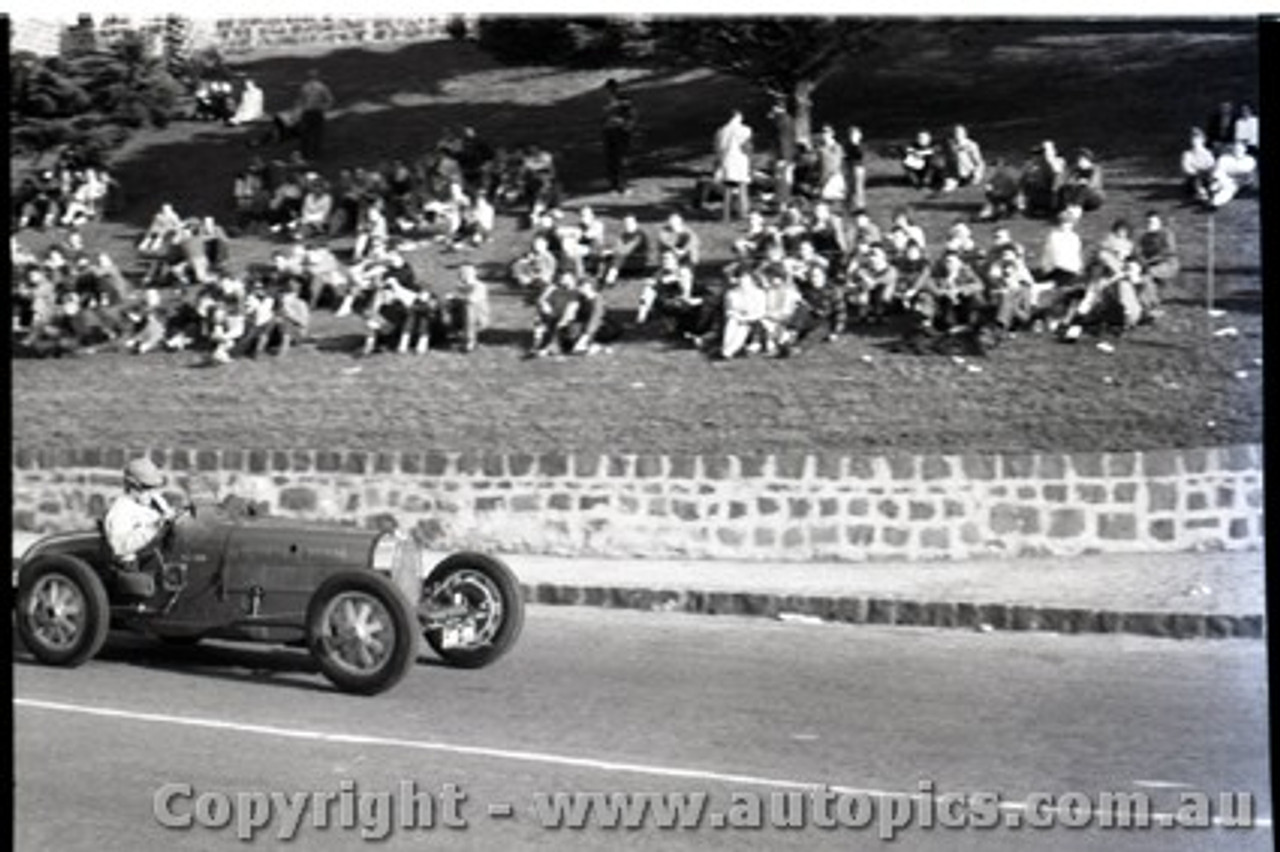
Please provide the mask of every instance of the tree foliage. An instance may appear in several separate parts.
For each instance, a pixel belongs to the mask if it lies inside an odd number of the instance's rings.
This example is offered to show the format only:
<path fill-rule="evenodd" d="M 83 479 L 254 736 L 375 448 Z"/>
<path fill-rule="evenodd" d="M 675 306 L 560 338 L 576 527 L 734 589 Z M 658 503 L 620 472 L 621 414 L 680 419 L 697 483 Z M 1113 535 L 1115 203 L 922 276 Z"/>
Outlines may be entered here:
<path fill-rule="evenodd" d="M 617 17 L 482 17 L 478 23 L 477 37 L 479 46 L 503 62 L 585 66 L 593 67 L 619 62 L 644 48 L 645 23 L 639 20 Z"/>
<path fill-rule="evenodd" d="M 105 50 L 93 50 L 66 56 L 39 57 L 29 53 L 15 53 L 10 60 L 10 106 L 12 147 L 16 152 L 40 155 L 65 144 L 79 148 L 89 157 L 100 160 L 108 151 L 122 144 L 133 130 L 147 126 L 164 127 L 175 113 L 183 88 L 166 69 L 163 60 L 151 55 L 142 36 L 131 32 Z"/>

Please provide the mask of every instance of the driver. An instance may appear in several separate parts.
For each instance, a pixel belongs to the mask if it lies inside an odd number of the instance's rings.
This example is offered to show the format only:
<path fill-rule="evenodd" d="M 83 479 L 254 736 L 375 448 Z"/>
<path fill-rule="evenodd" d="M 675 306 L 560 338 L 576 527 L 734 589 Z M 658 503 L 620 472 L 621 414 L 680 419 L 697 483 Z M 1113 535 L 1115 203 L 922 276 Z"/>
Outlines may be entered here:
<path fill-rule="evenodd" d="M 113 502 L 104 519 L 104 530 L 107 542 L 116 561 L 124 568 L 132 570 L 137 567 L 138 554 L 154 542 L 164 530 L 167 523 L 177 516 L 160 491 L 167 481 L 148 457 L 131 460 L 124 469 L 124 493 Z"/>

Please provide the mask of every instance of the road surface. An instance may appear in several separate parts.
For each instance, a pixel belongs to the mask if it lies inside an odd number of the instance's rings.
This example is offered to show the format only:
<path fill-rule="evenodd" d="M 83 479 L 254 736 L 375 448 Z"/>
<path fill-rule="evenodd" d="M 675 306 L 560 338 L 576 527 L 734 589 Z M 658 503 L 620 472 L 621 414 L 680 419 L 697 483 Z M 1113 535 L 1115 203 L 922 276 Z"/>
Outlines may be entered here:
<path fill-rule="evenodd" d="M 191 850 L 282 847 L 340 849 L 360 848 L 362 834 L 386 834 L 380 849 L 809 849 L 1206 850 L 1271 848 L 1265 643 L 1229 640 L 1180 642 L 1134 637 L 972 633 L 534 606 L 516 651 L 489 670 L 463 671 L 424 661 L 393 691 L 377 698 L 348 697 L 331 689 L 300 650 L 211 643 L 183 650 L 115 633 L 101 657 L 72 672 L 39 666 L 20 649 L 14 653 L 16 848 L 70 850 Z M 1144 793 L 1158 816 L 1176 811 L 1180 793 L 1251 791 L 1261 829 L 1028 829 L 1027 794 Z M 706 794 L 698 828 L 547 828 L 544 794 L 559 792 Z M 1022 823 L 1021 828 L 901 828 L 892 844 L 879 840 L 891 793 L 913 794 L 918 815 L 943 792 L 998 792 L 1006 802 L 995 814 Z M 788 794 L 804 797 L 806 829 L 769 827 L 787 818 Z M 1033 814 L 1042 821 L 1071 816 L 1057 801 Z M 237 830 L 253 833 L 253 844 L 237 840 Z"/>

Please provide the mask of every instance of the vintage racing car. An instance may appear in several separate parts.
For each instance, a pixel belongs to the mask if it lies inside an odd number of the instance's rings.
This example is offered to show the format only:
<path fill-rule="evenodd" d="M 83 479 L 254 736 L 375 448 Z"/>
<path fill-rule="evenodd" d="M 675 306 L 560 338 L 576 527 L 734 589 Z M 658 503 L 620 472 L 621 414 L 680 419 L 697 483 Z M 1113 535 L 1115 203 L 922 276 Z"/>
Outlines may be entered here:
<path fill-rule="evenodd" d="M 235 501 L 189 503 L 135 568 L 115 564 L 101 528 L 45 536 L 26 551 L 17 570 L 16 620 L 21 639 L 38 661 L 76 667 L 99 652 L 111 627 L 140 631 L 173 643 L 194 643 L 208 637 L 269 643 L 304 643 L 327 678 L 344 691 L 375 695 L 397 684 L 417 658 L 419 633 L 444 661 L 464 669 L 488 665 L 512 647 L 523 624 L 523 600 L 514 574 L 499 560 L 479 553 L 456 553 L 442 560 L 423 579 L 421 548 L 404 534 L 264 516 Z"/>

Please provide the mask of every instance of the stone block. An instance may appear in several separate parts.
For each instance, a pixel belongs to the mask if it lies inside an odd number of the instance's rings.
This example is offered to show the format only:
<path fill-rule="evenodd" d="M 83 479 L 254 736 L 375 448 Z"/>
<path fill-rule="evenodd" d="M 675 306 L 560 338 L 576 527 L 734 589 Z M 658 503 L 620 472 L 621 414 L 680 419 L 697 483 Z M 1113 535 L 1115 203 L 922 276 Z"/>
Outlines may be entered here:
<path fill-rule="evenodd" d="M 1228 534 L 1231 539 L 1238 540 L 1248 538 L 1249 534 L 1249 524 L 1247 518 L 1234 518 L 1230 520 Z"/>
<path fill-rule="evenodd" d="M 1148 511 L 1156 512 L 1163 511 L 1172 511 L 1177 508 L 1178 496 L 1178 485 L 1174 483 L 1156 482 L 1148 482 L 1147 487 L 1148 500 L 1147 505 Z"/>
<path fill-rule="evenodd" d="M 993 532 L 998 535 L 1014 533 L 1026 535 L 1040 532 L 1040 513 L 1036 508 L 1014 504 L 1002 503 L 993 507 L 990 516 L 990 525 Z"/>
<path fill-rule="evenodd" d="M 917 478 L 917 457 L 913 455 L 898 454 L 887 457 L 887 461 L 891 477 L 896 480 L 909 480 Z"/>
<path fill-rule="evenodd" d="M 936 510 L 935 506 L 931 503 L 923 501 L 913 500 L 908 503 L 908 518 L 911 520 L 926 520 L 934 517 Z"/>
<path fill-rule="evenodd" d="M 1053 538 L 1072 538 L 1083 534 L 1085 527 L 1085 513 L 1080 509 L 1076 508 L 1052 509 L 1049 514 L 1049 522 L 1048 537 Z"/>
<path fill-rule="evenodd" d="M 764 476 L 765 466 L 769 456 L 752 455 L 739 457 L 740 471 L 741 478 L 759 478 Z"/>
<path fill-rule="evenodd" d="M 1077 484 L 1075 488 L 1077 499 L 1078 501 L 1094 505 L 1105 503 L 1108 499 L 1108 490 L 1105 485 L 1097 484 Z"/>
<path fill-rule="evenodd" d="M 668 499 L 664 497 L 653 497 L 648 502 L 648 515 L 656 517 L 666 517 L 669 513 L 669 506 Z"/>
<path fill-rule="evenodd" d="M 1112 498 L 1115 502 L 1124 503 L 1131 503 L 1135 501 L 1137 490 L 1137 484 L 1133 482 L 1125 482 L 1114 485 L 1112 492 Z"/>
<path fill-rule="evenodd" d="M 1229 487 L 1221 486 L 1216 489 L 1215 507 L 1219 509 L 1226 509 L 1233 508 L 1235 504 L 1236 493 L 1235 489 Z"/>
<path fill-rule="evenodd" d="M 318 498 L 315 490 L 309 487 L 290 487 L 282 490 L 279 495 L 279 504 L 281 509 L 289 511 L 302 512 L 310 512 L 316 510 L 318 503 Z"/>
<path fill-rule="evenodd" d="M 855 546 L 868 546 L 874 543 L 875 535 L 875 527 L 869 524 L 854 524 L 846 527 L 846 539 L 849 544 Z"/>
<path fill-rule="evenodd" d="M 1043 480 L 1059 480 L 1064 478 L 1066 474 L 1067 460 L 1062 454 L 1052 453 L 1047 453 L 1037 456 L 1037 476 Z"/>
<path fill-rule="evenodd" d="M 482 465 L 482 461 L 481 457 L 478 453 L 470 451 L 458 453 L 454 461 L 454 469 L 457 475 L 465 477 L 474 477 L 481 473 Z"/>
<path fill-rule="evenodd" d="M 901 527 L 891 526 L 883 528 L 881 537 L 884 544 L 896 548 L 901 548 L 907 545 L 910 538 L 910 530 Z"/>
<path fill-rule="evenodd" d="M 943 501 L 944 515 L 948 519 L 961 517 L 965 515 L 965 504 L 959 500 L 953 499 L 947 499 Z"/>
<path fill-rule="evenodd" d="M 1202 474 L 1208 472 L 1210 460 L 1210 450 L 1195 448 L 1181 451 L 1182 470 L 1188 474 Z"/>
<path fill-rule="evenodd" d="M 351 451 L 346 454 L 345 463 L 343 469 L 346 473 L 356 475 L 363 475 L 367 472 L 367 468 L 369 461 L 368 454 L 364 451 Z"/>
<path fill-rule="evenodd" d="M 1042 491 L 1043 498 L 1049 502 L 1063 503 L 1067 501 L 1068 493 L 1068 486 L 1063 484 L 1051 484 L 1043 486 Z"/>
<path fill-rule="evenodd" d="M 1178 475 L 1181 467 L 1180 462 L 1181 452 L 1173 450 L 1156 450 L 1142 453 L 1142 472 L 1145 477 L 1154 478 L 1174 477 Z"/>
<path fill-rule="evenodd" d="M 756 546 L 761 547 L 771 547 L 775 545 L 776 541 L 776 534 L 774 529 L 767 527 L 757 527 L 754 532 L 754 541 Z"/>
<path fill-rule="evenodd" d="M 687 500 L 673 500 L 671 506 L 673 514 L 679 519 L 686 522 L 698 520 L 700 516 L 699 507 L 697 503 Z"/>
<path fill-rule="evenodd" d="M 1174 540 L 1176 531 L 1174 520 L 1167 518 L 1150 520 L 1148 527 L 1148 533 L 1151 538 L 1160 542 L 1170 542 Z"/>
<path fill-rule="evenodd" d="M 786 529 L 783 535 L 782 543 L 785 548 L 792 549 L 802 547 L 805 542 L 805 537 L 804 532 L 801 528 L 793 527 Z"/>
<path fill-rule="evenodd" d="M 665 475 L 665 464 L 666 458 L 662 456 L 652 455 L 642 455 L 636 458 L 635 475 L 638 478 L 658 478 Z"/>
<path fill-rule="evenodd" d="M 169 466 L 170 469 L 176 471 L 186 471 L 192 469 L 192 462 L 190 452 L 185 449 L 179 448 L 174 450 L 170 453 Z M 75 464 L 63 465 L 69 467 Z"/>
<path fill-rule="evenodd" d="M 707 455 L 702 457 L 702 469 L 704 477 L 711 480 L 723 480 L 732 478 L 733 472 L 732 457 L 720 455 Z"/>
<path fill-rule="evenodd" d="M 1100 478 L 1106 475 L 1104 454 L 1099 453 L 1076 453 L 1071 456 L 1072 468 L 1077 477 L 1086 478 Z"/>
<path fill-rule="evenodd" d="M 819 500 L 819 513 L 821 517 L 829 517 L 836 516 L 839 512 L 839 500 L 836 498 L 823 498 Z"/>
<path fill-rule="evenodd" d="M 848 476 L 857 479 L 869 480 L 877 478 L 875 461 L 872 457 L 862 456 L 854 456 L 847 459 Z"/>
<path fill-rule="evenodd" d="M 985 481 L 994 480 L 996 475 L 998 456 L 967 454 L 962 457 L 961 464 L 964 475 L 967 479 Z"/>
<path fill-rule="evenodd" d="M 748 511 L 746 503 L 736 500 L 729 503 L 728 516 L 731 520 L 745 516 Z"/>
<path fill-rule="evenodd" d="M 945 527 L 936 527 L 922 530 L 919 538 L 921 547 L 929 549 L 936 549 L 945 550 L 950 547 L 950 530 Z"/>
<path fill-rule="evenodd" d="M 1026 479 L 1034 476 L 1036 467 L 1036 456 L 1027 454 L 1011 454 L 1001 457 L 1001 474 L 1003 479 Z"/>
<path fill-rule="evenodd" d="M 833 525 L 813 527 L 810 530 L 810 543 L 814 545 L 835 545 L 839 544 L 839 528 Z"/>
<path fill-rule="evenodd" d="M 694 456 L 679 455 L 670 457 L 670 468 L 668 474 L 669 478 L 690 480 L 697 478 L 697 466 L 698 458 Z"/>
<path fill-rule="evenodd" d="M 1251 471 L 1259 469 L 1258 454 L 1255 447 L 1248 445 L 1234 445 L 1217 449 L 1219 470 L 1236 472 L 1243 471 Z"/>
<path fill-rule="evenodd" d="M 867 515 L 869 508 L 869 501 L 865 498 L 851 498 L 847 505 L 847 514 L 851 516 L 859 517 Z"/>
<path fill-rule="evenodd" d="M 775 476 L 781 479 L 797 480 L 805 477 L 808 464 L 808 456 L 796 453 L 785 453 L 775 456 Z"/>
<path fill-rule="evenodd" d="M 757 504 L 757 510 L 760 515 L 765 516 L 775 514 L 780 511 L 780 506 L 779 502 L 776 498 L 768 497 L 759 497 L 756 502 Z"/>
<path fill-rule="evenodd" d="M 110 470 L 117 471 L 122 470 L 128 460 L 134 454 L 122 448 L 114 447 L 106 450 L 103 456 L 102 466 Z M 38 465 L 38 461 L 33 457 L 27 467 L 32 467 Z"/>
<path fill-rule="evenodd" d="M 1206 494 L 1201 491 L 1195 491 L 1186 494 L 1186 508 L 1190 511 L 1200 511 L 1205 510 L 1208 506 L 1208 502 Z"/>
<path fill-rule="evenodd" d="M 1106 466 L 1108 476 L 1115 477 L 1130 477 L 1134 475 L 1136 470 L 1136 455 L 1131 452 L 1108 454 Z"/>
<path fill-rule="evenodd" d="M 1104 540 L 1120 540 L 1129 541 L 1137 538 L 1137 518 L 1133 513 L 1129 512 L 1121 513 L 1101 513 L 1098 517 L 1098 537 Z"/>
<path fill-rule="evenodd" d="M 792 519 L 803 519 L 809 516 L 813 508 L 812 503 L 808 498 L 788 498 L 789 510 L 789 514 Z"/>
<path fill-rule="evenodd" d="M 744 533 L 740 530 L 730 527 L 722 527 L 717 529 L 716 535 L 719 541 L 723 544 L 733 547 L 737 547 L 743 544 L 745 537 Z"/>
<path fill-rule="evenodd" d="M 882 516 L 892 519 L 897 518 L 900 513 L 900 506 L 895 500 L 889 499 L 881 499 L 877 505 L 877 509 Z"/>
<path fill-rule="evenodd" d="M 538 456 L 538 473 L 543 476 L 550 477 L 566 477 L 569 473 L 569 456 L 563 453 L 544 453 Z"/>
<path fill-rule="evenodd" d="M 867 614 L 866 623 L 873 624 L 893 625 L 897 623 L 897 617 L 898 601 L 892 599 L 874 598 L 867 601 Z"/>
<path fill-rule="evenodd" d="M 921 477 L 927 481 L 949 478 L 952 474 L 951 463 L 946 457 L 938 455 L 926 455 L 923 460 L 921 466 Z"/>
<path fill-rule="evenodd" d="M 608 470 L 608 476 L 612 478 L 631 478 L 632 460 L 629 456 L 621 456 L 615 455 L 609 457 Z"/>
<path fill-rule="evenodd" d="M 816 464 L 815 475 L 821 479 L 840 481 L 844 475 L 844 457 L 837 455 L 825 453 L 816 456 L 815 466 Z"/>

